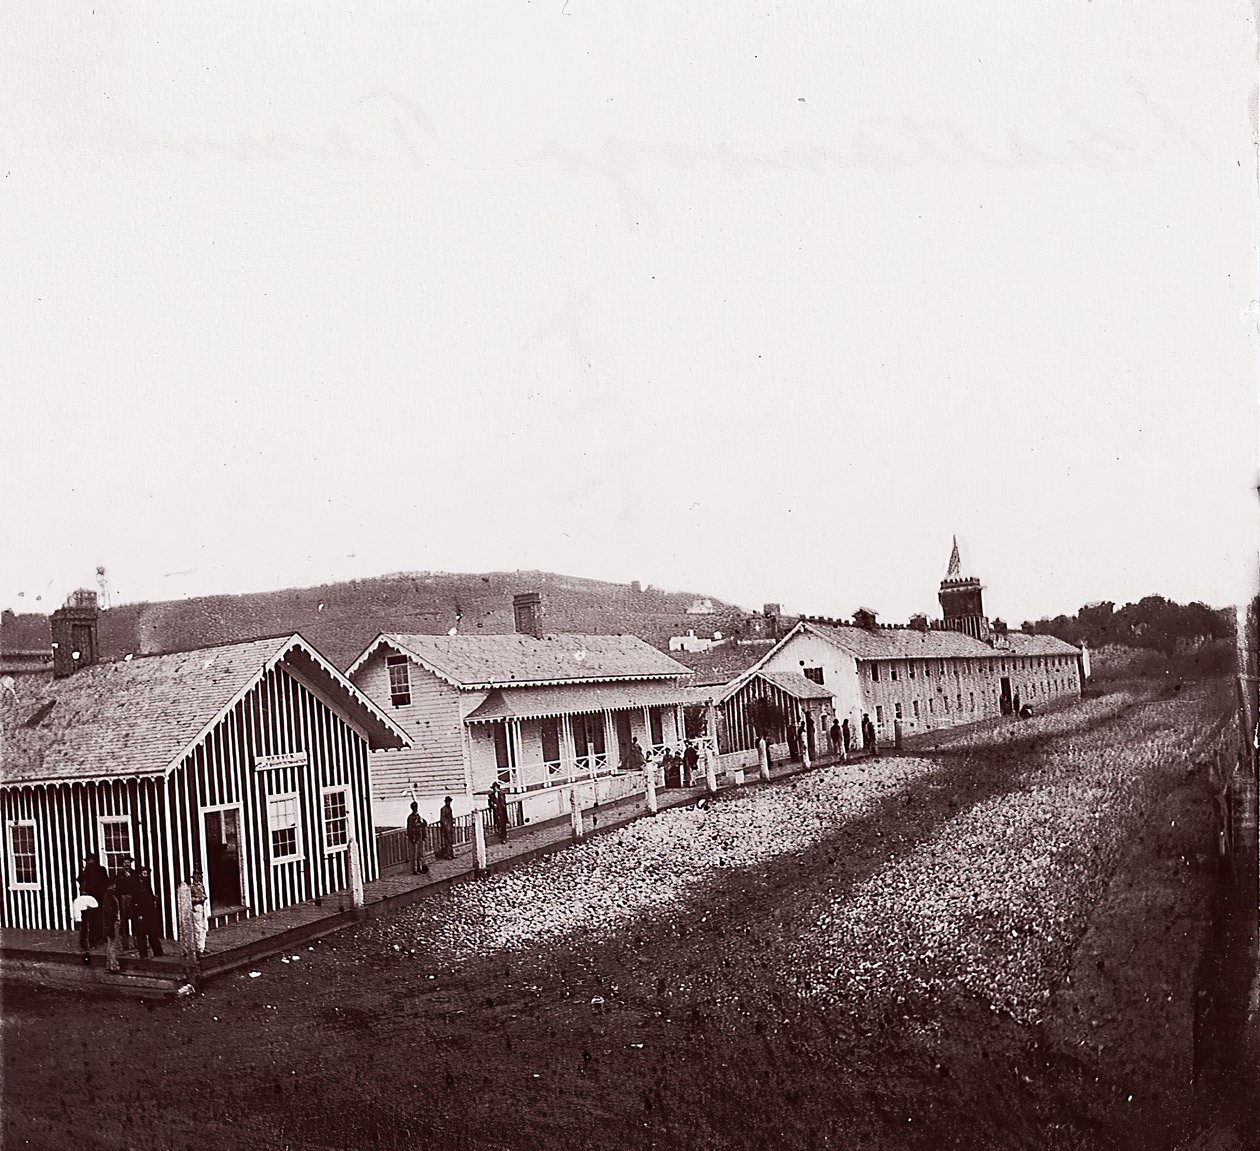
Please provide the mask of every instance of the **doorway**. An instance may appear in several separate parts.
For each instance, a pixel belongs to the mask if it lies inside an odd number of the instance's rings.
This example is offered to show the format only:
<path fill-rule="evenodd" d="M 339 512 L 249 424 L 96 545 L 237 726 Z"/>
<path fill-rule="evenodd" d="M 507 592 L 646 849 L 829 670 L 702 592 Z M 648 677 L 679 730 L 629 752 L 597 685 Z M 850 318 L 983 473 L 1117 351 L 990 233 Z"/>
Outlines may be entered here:
<path fill-rule="evenodd" d="M 1000 681 L 1000 710 L 1003 715 L 1009 714 L 1012 710 L 1012 700 L 1011 681 L 1009 677 L 1002 677 Z"/>
<path fill-rule="evenodd" d="M 213 915 L 223 909 L 236 908 L 243 906 L 242 893 L 240 831 L 240 807 L 229 807 L 204 812 L 204 822 L 206 857 L 206 877 L 210 910 Z"/>
<path fill-rule="evenodd" d="M 614 712 L 614 723 L 619 753 L 619 766 L 625 763 L 630 746 L 631 736 L 631 726 L 630 713 L 626 711 Z"/>

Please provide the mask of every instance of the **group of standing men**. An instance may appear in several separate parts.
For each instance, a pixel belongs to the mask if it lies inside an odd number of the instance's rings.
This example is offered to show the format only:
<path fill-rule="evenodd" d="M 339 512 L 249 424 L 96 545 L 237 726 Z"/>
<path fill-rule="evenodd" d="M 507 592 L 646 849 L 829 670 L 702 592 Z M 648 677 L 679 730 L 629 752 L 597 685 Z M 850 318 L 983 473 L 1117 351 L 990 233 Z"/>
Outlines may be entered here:
<path fill-rule="evenodd" d="M 852 738 L 850 724 L 847 716 L 842 722 L 834 717 L 828 732 L 829 740 L 833 756 L 845 761 L 855 749 Z M 864 713 L 860 723 L 862 747 L 868 754 L 878 758 L 878 750 L 875 727 L 868 714 Z"/>
<path fill-rule="evenodd" d="M 120 867 L 111 872 L 101 865 L 95 852 L 86 856 L 84 866 L 78 877 L 79 897 L 73 904 L 80 916 L 79 945 L 85 966 L 91 964 L 91 950 L 100 943 L 106 944 L 106 971 L 116 972 L 120 970 L 119 956 L 122 951 L 136 950 L 141 958 L 164 955 L 161 943 L 161 915 L 148 866 L 136 869 L 133 857 L 124 857 Z"/>
<path fill-rule="evenodd" d="M 428 823 L 419 813 L 418 802 L 412 801 L 406 825 L 405 832 L 408 843 L 409 858 L 413 874 L 428 874 L 427 849 Z M 440 812 L 438 824 L 439 842 L 434 851 L 434 859 L 454 860 L 455 836 L 455 821 L 452 796 L 446 796 Z M 506 843 L 506 805 L 504 803 L 502 841 Z"/>

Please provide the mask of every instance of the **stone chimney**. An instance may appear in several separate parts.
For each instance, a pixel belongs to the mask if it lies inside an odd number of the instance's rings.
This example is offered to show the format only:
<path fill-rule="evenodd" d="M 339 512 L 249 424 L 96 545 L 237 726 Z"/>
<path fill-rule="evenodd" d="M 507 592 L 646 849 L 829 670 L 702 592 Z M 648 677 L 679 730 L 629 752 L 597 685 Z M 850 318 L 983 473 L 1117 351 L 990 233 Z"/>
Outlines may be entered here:
<path fill-rule="evenodd" d="M 876 630 L 877 626 L 877 617 L 875 612 L 868 608 L 860 607 L 853 614 L 853 618 L 855 626 L 868 630 Z"/>
<path fill-rule="evenodd" d="M 993 633 L 1000 637 L 1005 637 L 1008 633 L 1008 627 L 1005 621 L 999 618 L 994 618 L 991 625 Z"/>
<path fill-rule="evenodd" d="M 69 596 L 64 606 L 53 612 L 50 620 L 53 649 L 53 673 L 55 678 L 65 678 L 81 668 L 97 663 L 99 655 L 97 632 L 98 619 L 97 594 L 93 590 L 79 589 Z"/>
<path fill-rule="evenodd" d="M 516 633 L 541 638 L 542 632 L 541 628 L 542 602 L 540 592 L 527 592 L 514 595 L 513 604 Z"/>
<path fill-rule="evenodd" d="M 909 622 L 910 628 L 918 631 L 925 632 L 929 631 L 928 617 L 923 613 L 918 613 L 911 616 Z"/>

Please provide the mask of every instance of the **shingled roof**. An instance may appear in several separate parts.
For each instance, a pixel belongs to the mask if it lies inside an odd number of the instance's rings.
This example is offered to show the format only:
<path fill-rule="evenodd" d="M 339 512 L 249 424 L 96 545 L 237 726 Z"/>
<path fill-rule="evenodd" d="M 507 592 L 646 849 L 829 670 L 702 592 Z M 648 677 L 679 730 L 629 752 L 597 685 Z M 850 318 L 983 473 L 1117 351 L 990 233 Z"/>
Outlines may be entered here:
<path fill-rule="evenodd" d="M 635 635 L 549 635 L 539 638 L 522 634 L 441 636 L 385 633 L 378 637 L 353 663 L 347 673 L 353 675 L 382 644 L 407 655 L 446 681 L 462 689 L 675 677 L 687 676 L 690 670 Z"/>
<path fill-rule="evenodd" d="M 912 628 L 889 628 L 869 629 L 857 627 L 801 623 L 800 628 L 806 628 L 842 648 L 860 660 L 932 658 L 990 658 L 1040 656 L 1076 656 L 1077 649 L 1053 636 L 1011 632 L 1006 635 L 1008 646 L 993 646 L 959 631 L 945 630 L 922 631 Z"/>
<path fill-rule="evenodd" d="M 318 686 L 327 699 L 341 706 L 367 734 L 371 748 L 406 747 L 410 740 L 400 728 L 298 635 L 293 635 L 85 667 L 69 677 L 27 687 L 21 685 L 3 700 L 3 731 L 0 740 L 0 784 L 117 778 L 163 774 L 176 766 L 209 732 L 227 710 L 273 666 L 282 662 L 300 678 Z"/>
<path fill-rule="evenodd" d="M 674 656 L 693 672 L 693 683 L 698 686 L 725 685 L 739 677 L 769 653 L 775 645 L 771 642 L 740 643 L 732 640 L 701 652 L 677 652 Z"/>

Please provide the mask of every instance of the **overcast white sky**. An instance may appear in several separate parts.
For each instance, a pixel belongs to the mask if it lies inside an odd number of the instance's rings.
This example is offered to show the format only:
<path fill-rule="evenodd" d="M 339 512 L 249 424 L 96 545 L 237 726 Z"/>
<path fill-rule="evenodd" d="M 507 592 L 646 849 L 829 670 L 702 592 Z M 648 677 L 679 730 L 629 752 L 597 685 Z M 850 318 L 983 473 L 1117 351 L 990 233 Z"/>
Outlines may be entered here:
<path fill-rule="evenodd" d="M 123 600 L 266 588 L 408 569 L 481 570 L 538 567 L 842 615 L 864 602 L 891 620 L 931 607 L 955 530 L 987 588 L 988 610 L 1015 620 L 1154 593 L 1226 604 L 1240 595 L 1255 558 L 1257 228 L 1254 15 L 1242 0 L 818 3 L 488 0 L 480 4 L 317 5 L 11 5 L 0 10 L 0 376 L 3 386 L 0 606 L 46 611 L 104 563 Z"/>

